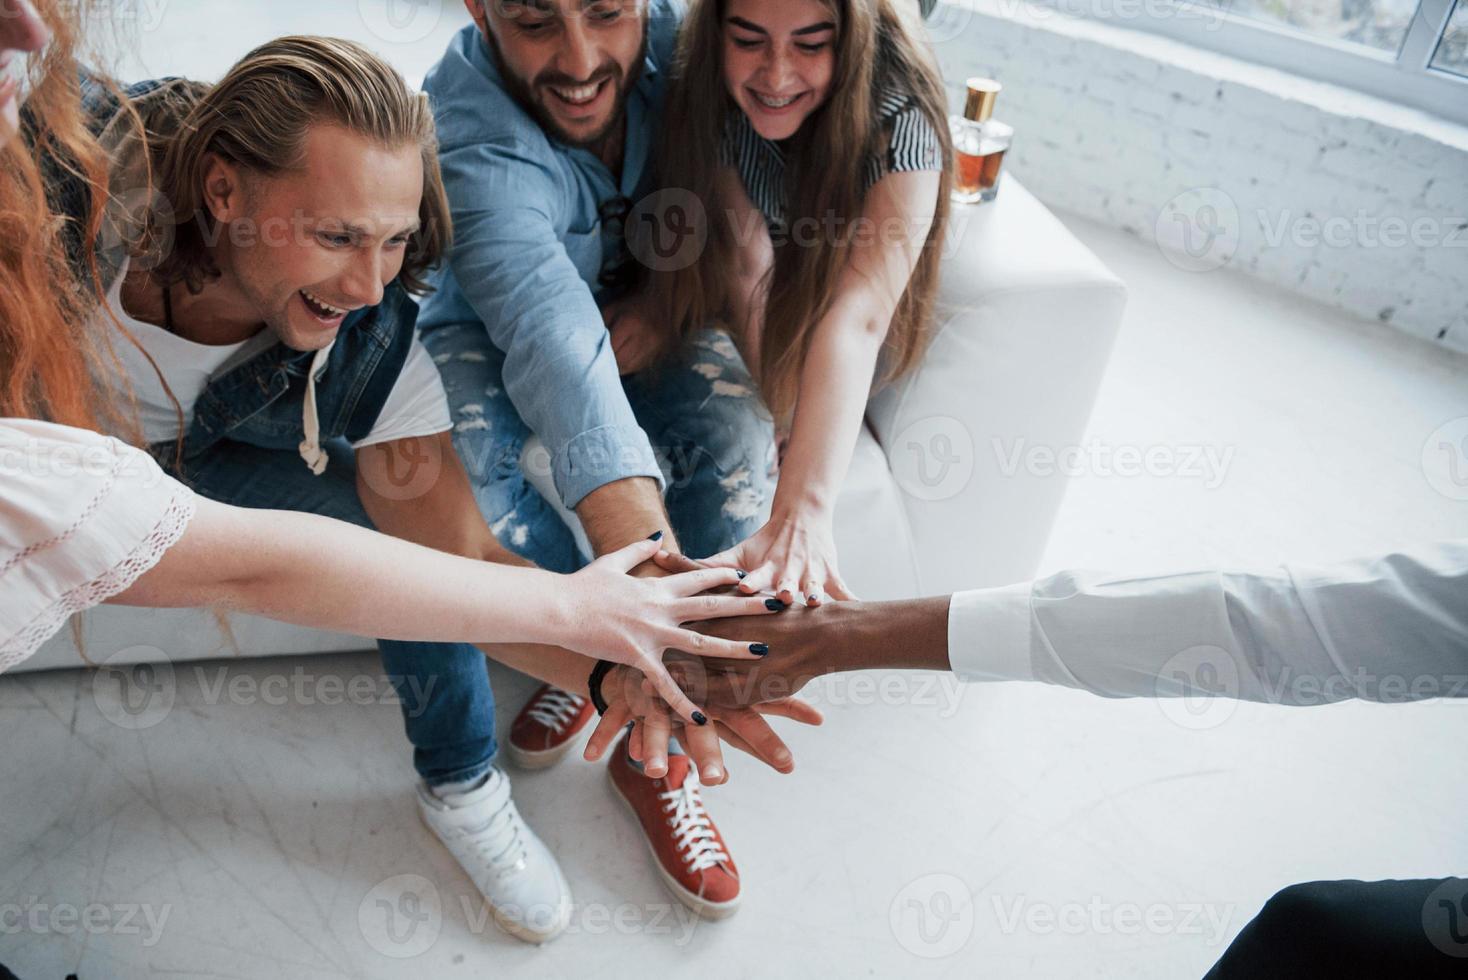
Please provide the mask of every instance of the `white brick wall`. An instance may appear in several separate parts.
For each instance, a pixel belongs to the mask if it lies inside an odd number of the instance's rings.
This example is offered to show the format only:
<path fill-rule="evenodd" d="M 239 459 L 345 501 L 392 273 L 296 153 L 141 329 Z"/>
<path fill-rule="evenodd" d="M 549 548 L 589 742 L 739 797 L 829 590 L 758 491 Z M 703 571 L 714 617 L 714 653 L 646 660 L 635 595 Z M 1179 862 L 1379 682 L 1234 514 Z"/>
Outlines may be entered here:
<path fill-rule="evenodd" d="M 1165 251 L 1183 267 L 1202 272 L 1225 267 L 1243 271 L 1358 315 L 1461 350 L 1468 350 L 1468 128 L 1340 89 L 1208 53 L 1166 39 L 1007 0 L 945 0 L 930 25 L 955 108 L 962 105 L 962 80 L 971 75 L 995 76 L 1005 85 L 996 114 L 1018 130 L 1006 167 L 1050 205 L 1114 224 L 1150 241 L 1191 248 L 1190 252 Z"/>

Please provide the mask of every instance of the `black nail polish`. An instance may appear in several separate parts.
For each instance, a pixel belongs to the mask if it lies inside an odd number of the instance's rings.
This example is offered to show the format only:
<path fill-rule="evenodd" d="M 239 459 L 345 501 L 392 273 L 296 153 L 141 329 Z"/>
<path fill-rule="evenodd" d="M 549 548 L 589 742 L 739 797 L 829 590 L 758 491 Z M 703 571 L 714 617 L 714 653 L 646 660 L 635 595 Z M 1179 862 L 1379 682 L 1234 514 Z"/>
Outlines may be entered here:
<path fill-rule="evenodd" d="M 748 573 L 742 570 L 736 570 L 736 575 L 739 580 L 746 578 Z"/>
<path fill-rule="evenodd" d="M 700 711 L 694 711 L 692 717 L 695 723 L 700 726 L 705 726 L 708 722 L 708 718 Z"/>
<path fill-rule="evenodd" d="M 769 652 L 769 648 L 767 644 L 759 642 L 749 644 L 749 651 L 759 656 L 766 656 Z"/>
<path fill-rule="evenodd" d="M 659 530 L 648 536 L 648 540 L 655 541 L 660 541 L 663 536 L 663 530 Z"/>
<path fill-rule="evenodd" d="M 784 604 L 777 599 L 773 598 L 767 598 L 765 601 L 766 608 L 772 610 L 779 610 L 784 608 Z"/>

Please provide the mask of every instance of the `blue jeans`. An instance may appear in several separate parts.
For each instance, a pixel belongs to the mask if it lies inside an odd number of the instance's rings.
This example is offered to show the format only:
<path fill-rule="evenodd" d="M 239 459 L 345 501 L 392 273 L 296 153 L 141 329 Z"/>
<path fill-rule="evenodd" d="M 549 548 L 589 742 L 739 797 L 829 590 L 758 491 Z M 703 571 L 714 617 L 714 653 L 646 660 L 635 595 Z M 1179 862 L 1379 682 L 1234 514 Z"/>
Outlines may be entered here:
<path fill-rule="evenodd" d="M 382 663 L 398 695 L 408 736 L 414 747 L 414 767 L 429 785 L 475 778 L 489 770 L 496 752 L 494 703 L 484 653 L 469 645 L 381 640 L 379 646 Z M 322 476 L 313 476 L 296 453 L 262 448 L 242 442 L 223 440 L 188 467 L 187 479 L 202 496 L 238 506 L 310 512 L 369 528 L 373 526 L 357 495 L 353 450 L 342 440 L 326 445 L 331 461 Z"/>
<path fill-rule="evenodd" d="M 684 351 L 663 368 L 622 379 L 629 403 L 656 452 L 667 484 L 665 500 L 670 522 L 684 553 L 702 558 L 731 547 L 757 531 L 767 519 L 775 482 L 775 444 L 773 426 L 748 371 L 727 333 L 708 329 L 695 336 Z M 531 433 L 505 392 L 503 382 L 504 355 L 491 344 L 482 324 L 449 324 L 425 331 L 422 339 L 442 373 L 455 425 L 453 443 L 467 470 L 482 512 L 503 545 L 542 567 L 559 572 L 573 572 L 587 561 L 569 529 L 520 469 L 521 452 Z"/>

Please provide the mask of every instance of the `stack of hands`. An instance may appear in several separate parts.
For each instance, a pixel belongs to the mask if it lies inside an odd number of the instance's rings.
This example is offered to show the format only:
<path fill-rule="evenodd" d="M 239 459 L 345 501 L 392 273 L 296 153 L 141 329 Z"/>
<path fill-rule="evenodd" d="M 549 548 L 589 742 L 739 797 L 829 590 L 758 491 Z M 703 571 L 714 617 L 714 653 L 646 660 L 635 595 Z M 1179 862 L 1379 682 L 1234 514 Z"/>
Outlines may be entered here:
<path fill-rule="evenodd" d="M 584 749 L 587 761 L 598 761 L 630 723 L 629 753 L 653 779 L 666 774 L 670 739 L 676 737 L 707 785 L 719 785 L 729 779 L 720 742 L 742 750 L 782 773 L 792 772 L 795 763 L 787 745 L 766 721 L 766 716 L 784 717 L 808 725 L 820 725 L 824 718 L 814 706 L 793 696 L 812 678 L 824 672 L 811 642 L 813 618 L 838 619 L 840 604 L 788 608 L 779 600 L 747 596 L 731 568 L 711 568 L 663 549 L 652 560 L 672 577 L 655 580 L 699 609 L 700 616 L 679 615 L 694 628 L 681 628 L 667 641 L 663 657 L 643 651 L 635 656 L 615 657 L 615 665 L 601 679 L 599 692 L 607 707 Z M 765 642 L 750 642 L 734 637 L 757 632 Z"/>

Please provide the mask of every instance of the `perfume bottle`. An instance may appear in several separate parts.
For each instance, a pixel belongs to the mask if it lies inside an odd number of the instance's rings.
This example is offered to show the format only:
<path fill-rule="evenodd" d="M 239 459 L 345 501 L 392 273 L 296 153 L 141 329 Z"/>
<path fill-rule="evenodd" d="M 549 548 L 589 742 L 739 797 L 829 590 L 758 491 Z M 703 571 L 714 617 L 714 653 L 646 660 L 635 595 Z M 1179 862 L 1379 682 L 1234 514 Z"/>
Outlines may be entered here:
<path fill-rule="evenodd" d="M 1013 128 L 991 117 L 1001 86 L 997 81 L 985 78 L 970 78 L 967 82 L 967 97 L 963 115 L 950 117 L 950 128 L 955 151 L 956 162 L 952 198 L 959 203 L 977 203 L 991 201 L 996 195 L 1002 160 L 1012 141 Z"/>

